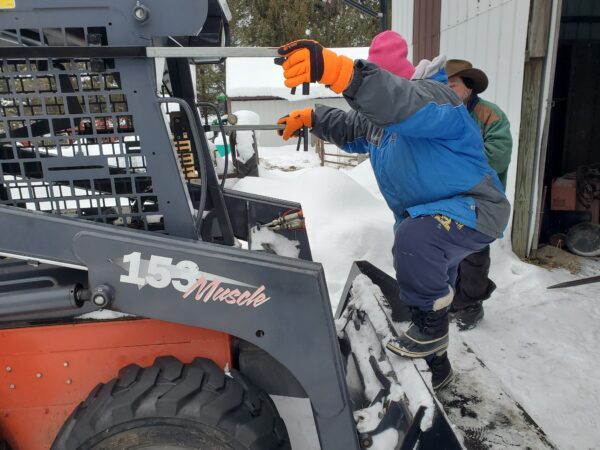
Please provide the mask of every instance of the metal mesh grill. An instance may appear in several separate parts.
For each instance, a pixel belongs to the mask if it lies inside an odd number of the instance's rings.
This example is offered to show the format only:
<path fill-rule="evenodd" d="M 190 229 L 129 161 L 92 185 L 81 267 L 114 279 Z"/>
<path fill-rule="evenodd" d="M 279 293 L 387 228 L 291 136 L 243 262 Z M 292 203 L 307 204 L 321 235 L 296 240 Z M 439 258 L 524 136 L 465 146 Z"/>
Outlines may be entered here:
<path fill-rule="evenodd" d="M 75 59 L 51 58 L 47 59 L 2 60 L 0 64 L 0 204 L 94 220 L 100 222 L 158 231 L 164 230 L 163 218 L 141 148 L 140 137 L 136 134 L 134 117 L 128 106 L 127 95 L 122 91 L 121 78 L 113 59 Z M 106 29 L 99 27 L 33 30 L 1 30 L 0 34 L 4 41 L 12 39 L 15 45 L 107 45 Z"/>

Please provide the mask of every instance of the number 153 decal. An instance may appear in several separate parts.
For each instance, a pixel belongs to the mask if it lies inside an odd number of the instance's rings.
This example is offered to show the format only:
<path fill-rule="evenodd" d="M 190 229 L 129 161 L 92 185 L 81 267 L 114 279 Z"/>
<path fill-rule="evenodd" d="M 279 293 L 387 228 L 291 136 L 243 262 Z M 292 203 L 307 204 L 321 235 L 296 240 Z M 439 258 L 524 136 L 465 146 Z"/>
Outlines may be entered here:
<path fill-rule="evenodd" d="M 236 280 L 220 277 L 213 274 L 200 271 L 198 265 L 192 261 L 183 260 L 174 265 L 172 258 L 153 255 L 147 260 L 143 259 L 140 252 L 132 252 L 121 257 L 115 263 L 128 273 L 120 275 L 120 282 L 135 285 L 140 289 L 147 285 L 154 288 L 161 289 L 171 286 L 176 290 L 182 293 L 182 298 L 203 302 L 220 302 L 231 305 L 250 307 L 258 307 L 270 300 L 265 293 L 266 289 L 264 285 L 257 287 Z M 223 283 L 233 287 L 223 287 Z"/>

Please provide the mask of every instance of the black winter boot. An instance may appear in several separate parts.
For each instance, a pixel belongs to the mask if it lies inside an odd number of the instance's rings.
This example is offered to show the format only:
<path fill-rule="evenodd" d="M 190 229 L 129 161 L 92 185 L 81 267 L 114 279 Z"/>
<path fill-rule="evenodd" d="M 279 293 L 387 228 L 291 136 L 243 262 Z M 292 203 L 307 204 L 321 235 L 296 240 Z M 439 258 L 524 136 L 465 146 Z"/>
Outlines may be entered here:
<path fill-rule="evenodd" d="M 412 323 L 408 330 L 400 336 L 389 341 L 386 347 L 391 351 L 401 356 L 412 358 L 423 358 L 438 352 L 443 351 L 448 347 L 448 307 L 438 311 L 422 311 L 417 308 L 411 307 Z"/>
<path fill-rule="evenodd" d="M 431 381 L 433 389 L 437 391 L 442 389 L 451 383 L 455 376 L 446 352 L 446 351 L 432 355 L 425 359 L 431 371 L 432 377 Z"/>
<path fill-rule="evenodd" d="M 476 302 L 471 305 L 464 308 L 456 311 L 454 315 L 458 328 L 462 331 L 469 330 L 475 328 L 478 323 L 483 319 L 484 315 L 484 310 L 481 302 Z"/>

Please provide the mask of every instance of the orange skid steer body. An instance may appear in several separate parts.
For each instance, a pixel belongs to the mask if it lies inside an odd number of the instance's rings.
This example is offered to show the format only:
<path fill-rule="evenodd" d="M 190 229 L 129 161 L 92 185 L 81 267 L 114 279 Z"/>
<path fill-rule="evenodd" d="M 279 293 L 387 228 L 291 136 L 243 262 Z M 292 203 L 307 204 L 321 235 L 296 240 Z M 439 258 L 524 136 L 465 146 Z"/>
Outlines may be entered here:
<path fill-rule="evenodd" d="M 108 383 L 124 367 L 134 363 L 142 367 L 151 365 L 158 356 L 172 355 L 184 363 L 189 363 L 196 357 L 209 358 L 222 368 L 232 364 L 232 338 L 227 334 L 210 330 L 154 320 L 138 320 L 92 321 L 76 324 L 48 325 L 0 330 L 0 384 L 2 392 L 0 399 L 0 428 L 3 439 L 12 443 L 13 450 L 49 449 L 62 425 L 80 402 L 85 399 L 98 383 Z"/>

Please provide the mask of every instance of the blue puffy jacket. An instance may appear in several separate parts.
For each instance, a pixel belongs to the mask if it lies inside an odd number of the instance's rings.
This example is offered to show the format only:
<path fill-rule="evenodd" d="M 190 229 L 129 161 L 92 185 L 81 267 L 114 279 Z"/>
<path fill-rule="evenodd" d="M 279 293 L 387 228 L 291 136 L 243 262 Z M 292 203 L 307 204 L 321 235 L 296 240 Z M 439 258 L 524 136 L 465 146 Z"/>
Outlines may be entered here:
<path fill-rule="evenodd" d="M 353 110 L 347 112 L 321 105 L 315 106 L 314 134 L 337 145 L 349 152 L 368 153 L 380 190 L 395 216 L 397 224 L 407 216 L 442 214 L 494 238 L 501 237 L 509 218 L 510 206 L 497 175 L 488 163 L 483 148 L 481 133 L 462 103 L 446 84 L 447 80 L 443 71 L 431 79 L 410 81 L 396 76 L 365 60 L 356 60 L 354 66 L 353 79 L 343 94 Z"/>

